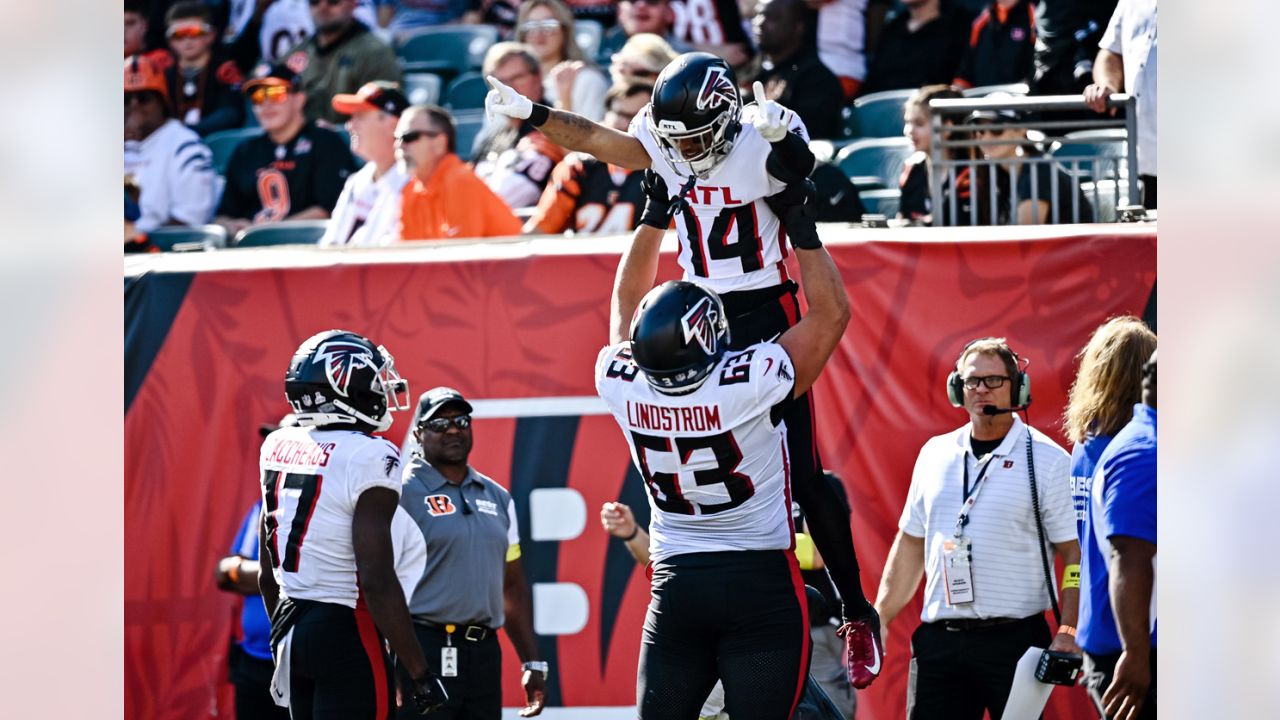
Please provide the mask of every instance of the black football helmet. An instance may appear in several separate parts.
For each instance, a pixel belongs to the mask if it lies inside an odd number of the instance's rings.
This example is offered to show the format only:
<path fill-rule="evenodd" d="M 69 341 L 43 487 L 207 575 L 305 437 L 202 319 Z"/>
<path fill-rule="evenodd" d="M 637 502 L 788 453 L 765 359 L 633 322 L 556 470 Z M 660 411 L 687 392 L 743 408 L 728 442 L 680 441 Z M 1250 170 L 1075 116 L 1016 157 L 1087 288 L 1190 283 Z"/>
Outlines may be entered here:
<path fill-rule="evenodd" d="M 679 174 L 693 174 L 701 178 L 707 177 L 727 156 L 739 131 L 742 104 L 734 71 L 723 59 L 706 52 L 691 52 L 679 56 L 664 68 L 656 80 L 652 94 L 650 130 L 669 163 Z M 688 173 L 680 171 L 681 166 L 688 167 Z"/>
<path fill-rule="evenodd" d="M 671 394 L 683 394 L 699 388 L 723 355 L 729 343 L 729 327 L 721 299 L 712 291 L 689 281 L 668 281 L 648 292 L 640 302 L 630 330 L 631 348 L 634 361 L 654 389 Z"/>
<path fill-rule="evenodd" d="M 285 377 L 286 396 L 299 426 L 321 426 L 335 424 L 361 424 L 371 426 L 375 432 L 388 429 L 392 423 L 391 411 L 409 409 L 408 384 L 396 372 L 392 356 L 381 346 L 356 333 L 342 330 L 327 330 L 304 341 L 294 354 Z"/>

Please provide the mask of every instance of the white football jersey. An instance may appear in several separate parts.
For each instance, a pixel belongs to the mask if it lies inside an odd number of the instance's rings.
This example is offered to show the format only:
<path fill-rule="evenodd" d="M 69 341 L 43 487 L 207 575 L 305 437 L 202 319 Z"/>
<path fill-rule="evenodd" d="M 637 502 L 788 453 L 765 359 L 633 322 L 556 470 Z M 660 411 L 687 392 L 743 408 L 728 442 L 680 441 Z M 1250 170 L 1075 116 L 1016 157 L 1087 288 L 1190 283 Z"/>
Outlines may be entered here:
<path fill-rule="evenodd" d="M 743 108 L 740 130 L 727 157 L 704 179 L 699 179 L 687 194 L 687 208 L 675 216 L 680 244 L 678 261 L 687 279 L 704 285 L 719 293 L 772 287 L 788 279 L 784 261 L 788 254 L 785 234 L 779 220 L 763 199 L 785 189 L 786 184 L 770 176 L 765 166 L 771 147 L 751 123 L 759 109 L 754 103 Z M 641 142 L 650 155 L 652 169 L 661 176 L 673 198 L 690 178 L 672 167 L 651 132 L 651 106 L 647 106 L 633 119 L 629 132 Z M 784 108 L 784 116 L 791 130 L 808 141 L 807 130 L 797 114 Z"/>
<path fill-rule="evenodd" d="M 352 431 L 305 427 L 284 427 L 273 432 L 265 439 L 260 454 L 260 469 L 268 538 L 266 543 L 276 581 L 284 596 L 355 607 L 360 593 L 352 537 L 352 522 L 357 500 L 365 490 L 376 487 L 388 488 L 399 494 L 401 485 L 398 449 L 387 440 Z"/>
<path fill-rule="evenodd" d="M 694 552 L 789 549 L 793 542 L 785 424 L 774 407 L 791 397 L 795 372 L 788 354 L 778 343 L 759 343 L 739 352 L 727 352 L 700 388 L 685 395 L 665 395 L 648 384 L 631 357 L 630 342 L 603 348 L 596 362 L 596 388 L 627 437 L 634 463 L 647 485 L 652 512 L 650 553 L 653 560 Z"/>

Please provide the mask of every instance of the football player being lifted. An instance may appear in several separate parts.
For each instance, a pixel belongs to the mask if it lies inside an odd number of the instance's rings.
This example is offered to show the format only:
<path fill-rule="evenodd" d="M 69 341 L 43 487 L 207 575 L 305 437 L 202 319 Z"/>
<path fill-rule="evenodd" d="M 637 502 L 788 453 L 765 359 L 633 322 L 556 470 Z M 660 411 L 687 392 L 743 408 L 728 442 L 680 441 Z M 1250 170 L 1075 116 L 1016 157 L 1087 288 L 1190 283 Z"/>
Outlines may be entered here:
<path fill-rule="evenodd" d="M 554 142 L 624 168 L 645 169 L 646 210 L 618 270 L 612 301 L 611 334 L 623 336 L 640 299 L 655 283 L 661 239 L 674 218 L 679 242 L 678 261 L 687 279 L 717 293 L 730 329 L 730 349 L 739 350 L 777 337 L 800 320 L 797 286 L 787 275 L 788 234 L 793 247 L 813 253 L 821 247 L 809 208 L 814 186 L 806 179 L 815 162 L 803 123 L 794 112 L 766 98 L 759 82 L 753 88 L 757 102 L 743 107 L 733 71 L 723 60 L 707 53 L 686 53 L 669 64 L 656 80 L 651 102 L 636 115 L 627 133 L 531 101 L 490 76 L 486 111 L 529 121 Z M 842 600 L 850 679 L 857 688 L 866 687 L 879 674 L 881 655 L 878 617 L 862 591 L 850 527 L 837 494 L 822 479 L 822 464 L 814 433 L 812 399 L 802 391 L 785 407 L 785 419 L 792 492 L 810 520 L 813 537 Z"/>
<path fill-rule="evenodd" d="M 394 569 L 391 522 L 398 505 L 401 482 L 398 448 L 373 434 L 390 428 L 392 411 L 408 409 L 408 386 L 395 371 L 393 359 L 384 348 L 355 333 L 331 329 L 308 338 L 295 352 L 285 377 L 285 392 L 298 425 L 277 429 L 265 439 L 260 454 L 263 509 L 260 558 L 269 559 L 272 572 L 261 572 L 258 583 L 272 624 L 271 641 L 276 668 L 271 687 L 277 705 L 289 707 L 292 720 L 319 718 L 372 718 L 390 720 L 396 710 L 390 659 L 383 647 L 385 638 L 414 681 L 408 692 L 417 711 L 426 715 L 447 701 L 447 694 L 427 662 L 414 634 L 403 591 Z"/>

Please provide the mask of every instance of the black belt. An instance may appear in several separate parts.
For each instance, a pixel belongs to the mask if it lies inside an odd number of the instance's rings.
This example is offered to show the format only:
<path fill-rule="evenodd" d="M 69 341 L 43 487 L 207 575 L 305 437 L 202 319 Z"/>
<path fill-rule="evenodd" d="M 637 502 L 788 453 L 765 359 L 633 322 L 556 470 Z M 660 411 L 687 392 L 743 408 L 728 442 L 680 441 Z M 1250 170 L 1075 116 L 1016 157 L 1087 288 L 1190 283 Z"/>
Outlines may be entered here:
<path fill-rule="evenodd" d="M 464 625 L 448 624 L 444 625 L 429 623 L 419 623 L 420 625 L 447 635 L 460 633 L 466 640 L 474 642 L 481 641 L 494 634 L 494 630 L 485 626 L 475 625 Z M 453 633 L 450 632 L 449 627 L 453 627 Z"/>
<path fill-rule="evenodd" d="M 958 632 L 985 628 L 1022 622 L 1039 616 L 1032 616 L 1028 618 L 1007 618 L 1003 617 L 971 619 L 953 619 L 937 621 L 936 623 L 949 631 Z"/>

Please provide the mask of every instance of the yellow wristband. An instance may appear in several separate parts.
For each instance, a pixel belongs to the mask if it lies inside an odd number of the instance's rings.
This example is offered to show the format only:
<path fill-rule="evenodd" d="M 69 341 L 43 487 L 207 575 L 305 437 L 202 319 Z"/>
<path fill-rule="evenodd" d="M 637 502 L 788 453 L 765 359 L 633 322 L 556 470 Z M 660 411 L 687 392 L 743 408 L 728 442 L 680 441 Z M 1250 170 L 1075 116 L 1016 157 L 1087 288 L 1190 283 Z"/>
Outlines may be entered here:
<path fill-rule="evenodd" d="M 1065 566 L 1061 588 L 1064 590 L 1073 588 L 1077 590 L 1080 586 L 1080 564 L 1071 564 Z"/>

